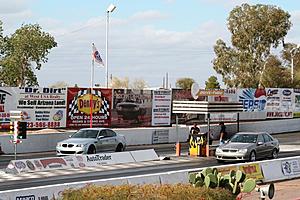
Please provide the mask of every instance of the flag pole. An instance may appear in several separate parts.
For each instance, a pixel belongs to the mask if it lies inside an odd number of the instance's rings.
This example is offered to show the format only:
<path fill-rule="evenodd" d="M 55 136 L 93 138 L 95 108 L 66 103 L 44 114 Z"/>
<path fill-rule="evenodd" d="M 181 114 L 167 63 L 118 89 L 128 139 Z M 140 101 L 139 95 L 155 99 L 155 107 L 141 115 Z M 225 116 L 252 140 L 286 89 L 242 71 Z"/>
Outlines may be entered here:
<path fill-rule="evenodd" d="M 93 87 L 94 71 L 94 55 L 92 59 L 91 72 L 91 78 L 90 93 L 90 128 L 92 128 L 93 121 L 92 116 L 93 118 Z M 92 43 L 92 53 L 94 53 L 93 50 L 94 43 Z"/>

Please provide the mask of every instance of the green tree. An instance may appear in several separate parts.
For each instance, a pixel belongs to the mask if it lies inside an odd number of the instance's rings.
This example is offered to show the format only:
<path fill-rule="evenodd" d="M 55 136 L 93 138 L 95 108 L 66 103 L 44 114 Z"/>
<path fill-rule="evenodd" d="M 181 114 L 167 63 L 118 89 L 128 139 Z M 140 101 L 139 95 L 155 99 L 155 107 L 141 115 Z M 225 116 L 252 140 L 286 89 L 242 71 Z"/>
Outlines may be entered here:
<path fill-rule="evenodd" d="M 0 83 L 4 85 L 11 86 L 34 86 L 38 85 L 37 77 L 34 73 L 33 69 L 39 70 L 41 69 L 42 63 L 46 63 L 48 59 L 47 57 L 49 53 L 52 48 L 58 46 L 54 39 L 50 34 L 43 31 L 41 27 L 38 24 L 30 25 L 24 25 L 20 28 L 16 30 L 14 34 L 9 37 L 4 37 L 3 57 L 0 63 L 1 67 Z"/>
<path fill-rule="evenodd" d="M 300 47 L 295 44 L 291 43 L 288 43 L 284 45 L 284 48 L 282 52 L 281 51 L 281 56 L 284 61 L 284 66 L 291 69 L 292 65 L 292 59 L 293 59 L 294 77 L 294 81 L 292 81 L 291 75 L 290 73 L 290 77 L 291 87 L 300 88 Z"/>
<path fill-rule="evenodd" d="M 220 89 L 220 85 L 218 81 L 216 76 L 210 76 L 206 82 L 205 80 L 205 89 Z"/>
<path fill-rule="evenodd" d="M 261 78 L 261 83 L 264 87 L 277 88 L 290 87 L 292 86 L 291 79 L 290 70 L 282 65 L 282 63 L 280 60 L 280 59 L 273 55 L 270 55 L 268 59 L 265 64 L 265 68 Z"/>
<path fill-rule="evenodd" d="M 176 83 L 176 87 L 183 89 L 191 89 L 192 84 L 196 82 L 191 78 L 179 78 L 181 79 L 177 79 Z"/>
<path fill-rule="evenodd" d="M 289 20 L 290 14 L 275 6 L 258 4 L 254 5 L 243 4 L 235 8 L 230 13 L 228 19 L 228 28 L 232 35 L 231 37 L 232 47 L 227 46 L 223 40 L 217 40 L 214 49 L 216 56 L 213 62 L 213 67 L 217 73 L 221 74 L 225 84 L 230 87 L 258 87 L 264 64 L 270 53 L 271 48 L 277 48 L 281 41 L 283 40 L 291 26 L 291 22 Z"/>

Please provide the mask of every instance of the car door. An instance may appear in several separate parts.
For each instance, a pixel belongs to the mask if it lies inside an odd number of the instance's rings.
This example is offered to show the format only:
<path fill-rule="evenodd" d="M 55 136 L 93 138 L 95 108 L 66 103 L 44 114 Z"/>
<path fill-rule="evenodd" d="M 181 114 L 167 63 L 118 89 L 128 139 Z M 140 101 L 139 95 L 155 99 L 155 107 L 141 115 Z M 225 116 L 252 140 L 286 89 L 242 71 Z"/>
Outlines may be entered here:
<path fill-rule="evenodd" d="M 265 140 L 266 148 L 266 154 L 267 156 L 271 156 L 272 154 L 273 148 L 274 150 L 274 145 L 275 141 L 265 133 L 264 132 L 263 136 Z"/>
<path fill-rule="evenodd" d="M 264 158 L 266 156 L 267 148 L 265 143 L 264 138 L 262 134 L 258 134 L 257 140 L 256 153 L 257 158 Z"/>
<path fill-rule="evenodd" d="M 108 150 L 111 151 L 115 151 L 117 146 L 117 142 L 116 133 L 113 131 L 109 129 L 107 129 L 106 132 L 107 132 L 108 144 Z"/>
<path fill-rule="evenodd" d="M 109 141 L 107 135 L 108 135 L 106 131 L 106 129 L 105 129 L 103 130 L 102 130 L 99 132 L 98 139 L 97 152 L 103 152 L 108 150 L 109 148 Z"/>

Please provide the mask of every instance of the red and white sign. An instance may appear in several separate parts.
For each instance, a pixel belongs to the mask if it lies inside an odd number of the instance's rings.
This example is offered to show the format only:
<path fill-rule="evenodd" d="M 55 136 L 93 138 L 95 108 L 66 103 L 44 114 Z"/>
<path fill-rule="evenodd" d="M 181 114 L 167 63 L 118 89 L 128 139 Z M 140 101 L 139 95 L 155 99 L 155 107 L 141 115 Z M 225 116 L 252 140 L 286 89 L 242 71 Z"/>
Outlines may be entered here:
<path fill-rule="evenodd" d="M 112 93 L 112 89 L 104 89 L 96 88 L 92 90 L 92 98 L 88 88 L 68 88 L 67 103 L 68 104 L 67 109 L 67 127 L 88 127 L 90 124 L 90 113 L 92 109 L 92 116 L 93 126 L 100 126 L 109 127 L 111 124 L 111 111 Z M 91 99 L 92 101 L 92 105 L 90 105 Z"/>
<path fill-rule="evenodd" d="M 171 107 L 172 95 L 172 91 L 170 90 L 154 90 L 153 92 L 152 111 L 152 126 L 169 126 L 171 122 Z"/>

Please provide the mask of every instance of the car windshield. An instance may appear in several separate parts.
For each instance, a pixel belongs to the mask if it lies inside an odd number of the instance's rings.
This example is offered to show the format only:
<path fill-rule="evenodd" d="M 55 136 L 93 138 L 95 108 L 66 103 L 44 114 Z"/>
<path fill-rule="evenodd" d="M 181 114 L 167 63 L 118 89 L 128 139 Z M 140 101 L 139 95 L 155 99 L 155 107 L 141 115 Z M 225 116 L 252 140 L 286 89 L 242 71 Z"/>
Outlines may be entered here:
<path fill-rule="evenodd" d="M 237 134 L 235 135 L 234 135 L 230 141 L 230 142 L 239 143 L 256 143 L 257 139 L 257 135 L 251 134 Z"/>
<path fill-rule="evenodd" d="M 72 135 L 72 138 L 96 138 L 97 136 L 98 131 L 96 130 L 80 130 L 78 131 Z"/>

